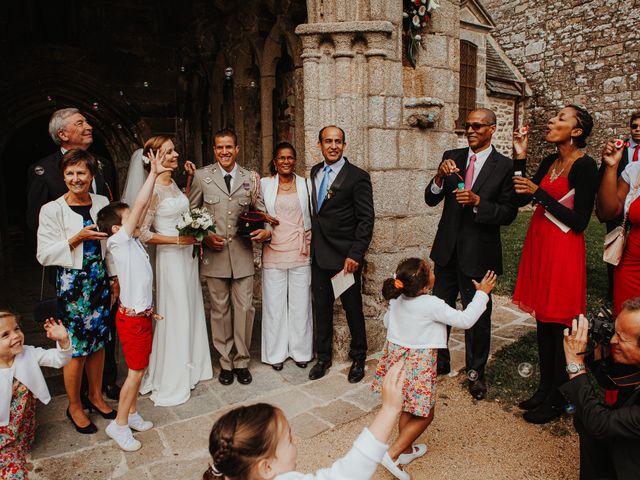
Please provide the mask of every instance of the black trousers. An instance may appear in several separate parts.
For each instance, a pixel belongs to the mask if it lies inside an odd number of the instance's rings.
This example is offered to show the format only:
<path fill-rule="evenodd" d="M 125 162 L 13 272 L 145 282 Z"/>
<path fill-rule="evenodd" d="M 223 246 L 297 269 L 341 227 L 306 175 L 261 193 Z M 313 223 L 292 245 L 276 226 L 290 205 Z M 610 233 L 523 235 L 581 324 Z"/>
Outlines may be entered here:
<path fill-rule="evenodd" d="M 613 461 L 610 443 L 603 440 L 598 440 L 592 437 L 578 418 L 574 415 L 574 426 L 579 434 L 580 444 L 580 472 L 579 476 L 580 480 L 614 480 L 618 478 Z"/>
<path fill-rule="evenodd" d="M 446 266 L 435 265 L 435 284 L 433 290 L 434 295 L 444 300 L 450 306 L 456 309 L 456 300 L 459 293 L 464 309 L 471 302 L 476 291 L 472 279 L 480 282 L 481 278 L 473 278 L 465 276 L 458 267 L 455 255 Z M 465 331 L 465 358 L 467 371 L 473 370 L 477 372 L 480 380 L 484 378 L 485 367 L 489 356 L 490 349 L 492 301 L 489 295 L 489 301 L 485 310 L 474 326 Z M 438 350 L 438 364 L 441 370 L 445 365 L 450 365 L 450 353 L 448 348 Z M 447 326 L 447 340 L 449 337 L 451 327 Z"/>
<path fill-rule="evenodd" d="M 564 338 L 564 329 L 566 328 L 563 324 L 543 322 L 537 321 L 537 335 L 539 359 L 540 377 L 540 385 L 538 389 L 548 394 L 546 401 L 557 407 L 564 405 L 564 398 L 557 389 L 568 380 L 568 376 L 566 372 L 566 364 L 563 344 Z"/>
<path fill-rule="evenodd" d="M 332 357 L 333 335 L 333 307 L 335 300 L 330 279 L 341 270 L 326 270 L 312 264 L 312 288 L 315 324 L 315 344 L 316 354 L 319 361 L 330 362 Z M 349 355 L 352 360 L 365 361 L 367 351 L 367 343 L 361 291 L 362 283 L 361 278 L 362 272 L 360 268 L 354 275 L 355 283 L 341 295 L 341 301 L 346 317 L 351 336 Z"/>

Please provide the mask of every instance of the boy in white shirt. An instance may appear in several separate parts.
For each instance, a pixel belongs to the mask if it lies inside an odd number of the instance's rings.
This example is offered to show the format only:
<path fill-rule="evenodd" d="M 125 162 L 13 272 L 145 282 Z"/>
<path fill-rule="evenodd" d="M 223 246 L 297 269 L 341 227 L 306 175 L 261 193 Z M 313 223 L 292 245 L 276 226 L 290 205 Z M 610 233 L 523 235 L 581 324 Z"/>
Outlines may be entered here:
<path fill-rule="evenodd" d="M 139 225 L 142 220 L 153 191 L 154 184 L 158 175 L 171 169 L 162 166 L 164 155 L 150 152 L 150 172 L 131 209 L 125 202 L 113 202 L 99 211 L 97 223 L 100 231 L 108 233 L 107 248 L 116 266 L 120 285 L 120 304 L 116 317 L 116 327 L 122 346 L 125 359 L 129 368 L 127 377 L 121 389 L 117 416 L 107 427 L 105 431 L 124 451 L 136 451 L 141 447 L 141 443 L 133 437 L 132 430 L 145 431 L 153 427 L 152 422 L 144 420 L 136 409 L 138 392 L 145 370 L 148 366 L 152 345 L 152 318 L 154 317 L 152 299 L 153 274 L 148 255 L 139 240 Z"/>

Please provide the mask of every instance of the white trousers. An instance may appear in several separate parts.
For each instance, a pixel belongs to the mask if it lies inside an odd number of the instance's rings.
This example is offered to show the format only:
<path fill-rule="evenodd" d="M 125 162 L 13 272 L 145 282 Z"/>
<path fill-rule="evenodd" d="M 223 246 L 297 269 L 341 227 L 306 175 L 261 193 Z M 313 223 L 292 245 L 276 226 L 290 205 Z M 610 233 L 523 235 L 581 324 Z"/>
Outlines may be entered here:
<path fill-rule="evenodd" d="M 313 349 L 313 327 L 311 297 L 311 265 L 287 269 L 263 268 L 262 273 L 262 348 L 261 358 L 264 363 L 273 364 L 284 362 L 289 356 L 298 362 L 307 362 L 312 359 Z"/>

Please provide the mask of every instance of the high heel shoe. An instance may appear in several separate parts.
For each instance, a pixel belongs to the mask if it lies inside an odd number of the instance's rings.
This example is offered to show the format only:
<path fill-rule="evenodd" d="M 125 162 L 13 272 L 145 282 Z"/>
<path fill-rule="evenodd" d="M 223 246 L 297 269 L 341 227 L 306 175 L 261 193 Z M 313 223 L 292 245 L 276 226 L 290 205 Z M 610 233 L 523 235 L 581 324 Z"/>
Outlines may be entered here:
<path fill-rule="evenodd" d="M 81 427 L 76 424 L 72 417 L 70 413 L 69 408 L 67 408 L 66 413 L 66 414 L 68 418 L 74 426 L 77 432 L 81 433 L 82 434 L 92 434 L 97 432 L 97 427 L 91 421 L 88 426 Z"/>
<path fill-rule="evenodd" d="M 95 411 L 105 419 L 110 419 L 112 420 L 116 418 L 117 414 L 117 410 L 113 409 L 110 412 L 106 413 L 103 412 L 99 409 L 88 399 L 87 400 L 87 404 L 86 408 L 88 408 L 90 414 L 94 411 Z"/>

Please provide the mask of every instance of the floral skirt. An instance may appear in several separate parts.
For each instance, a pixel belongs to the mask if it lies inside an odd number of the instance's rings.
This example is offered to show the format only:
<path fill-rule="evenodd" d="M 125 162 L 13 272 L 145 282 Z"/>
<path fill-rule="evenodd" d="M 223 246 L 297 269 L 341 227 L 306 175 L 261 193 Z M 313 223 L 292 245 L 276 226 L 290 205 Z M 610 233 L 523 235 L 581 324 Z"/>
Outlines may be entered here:
<path fill-rule="evenodd" d="M 32 443 L 35 437 L 36 427 L 36 400 L 32 393 L 18 380 L 13 381 L 13 394 L 10 406 L 10 418 L 7 426 L 0 427 L 0 479 L 5 480 L 27 480 L 26 455 L 30 452 Z"/>
<path fill-rule="evenodd" d="M 383 350 L 383 354 L 378 363 L 371 388 L 373 392 L 380 393 L 385 375 L 394 364 L 403 359 L 405 363 L 404 367 L 406 376 L 403 392 L 404 400 L 403 411 L 419 417 L 428 417 L 435 404 L 437 365 L 437 349 L 414 349 L 400 346 L 387 341 Z"/>

